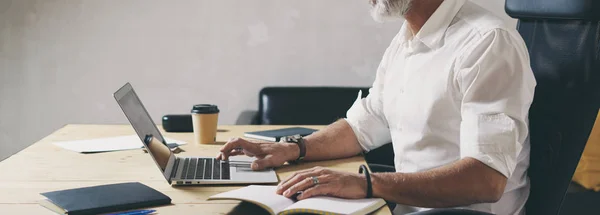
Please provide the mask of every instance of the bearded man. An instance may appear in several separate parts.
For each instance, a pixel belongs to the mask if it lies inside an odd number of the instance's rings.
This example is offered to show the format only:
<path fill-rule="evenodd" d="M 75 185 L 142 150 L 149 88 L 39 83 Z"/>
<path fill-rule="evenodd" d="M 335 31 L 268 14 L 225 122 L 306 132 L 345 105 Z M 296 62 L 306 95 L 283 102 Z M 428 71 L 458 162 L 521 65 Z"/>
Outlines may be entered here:
<path fill-rule="evenodd" d="M 345 198 L 364 198 L 370 195 L 396 203 L 394 214 L 402 214 L 426 211 L 432 208 L 463 208 L 468 210 L 498 214 L 524 214 L 524 206 L 529 194 L 529 184 L 526 171 L 529 165 L 528 113 L 533 97 L 536 83 L 531 68 L 525 43 L 515 29 L 474 3 L 464 0 L 371 0 L 372 14 L 376 20 L 405 18 L 404 24 L 385 52 L 369 95 L 356 101 L 347 113 L 347 118 L 340 120 L 305 138 L 283 143 L 251 142 L 241 139 L 233 139 L 223 146 L 217 158 L 226 159 L 230 156 L 244 154 L 259 158 L 251 166 L 256 170 L 283 165 L 287 161 L 312 161 L 344 158 L 370 151 L 392 141 L 395 154 L 395 173 L 370 173 L 370 180 L 363 174 L 355 174 L 319 168 L 298 172 L 279 184 L 277 192 L 289 198 L 300 190 L 299 200 L 321 195 Z"/>

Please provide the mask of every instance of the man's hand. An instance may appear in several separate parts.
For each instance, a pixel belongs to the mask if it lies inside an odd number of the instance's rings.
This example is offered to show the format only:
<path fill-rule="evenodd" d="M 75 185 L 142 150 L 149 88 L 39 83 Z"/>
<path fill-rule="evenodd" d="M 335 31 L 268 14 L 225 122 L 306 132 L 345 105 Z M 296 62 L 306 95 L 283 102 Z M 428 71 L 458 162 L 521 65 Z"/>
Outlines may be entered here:
<path fill-rule="evenodd" d="M 282 165 L 287 161 L 298 159 L 299 153 L 299 147 L 294 143 L 285 143 L 263 142 L 252 142 L 239 138 L 233 138 L 224 145 L 220 150 L 220 154 L 216 158 L 220 160 L 227 160 L 229 156 L 244 155 L 258 158 L 252 163 L 251 168 L 254 170 L 262 170 L 271 167 L 277 167 Z"/>
<path fill-rule="evenodd" d="M 289 198 L 300 190 L 303 193 L 297 197 L 300 200 L 316 196 L 330 196 L 351 199 L 358 199 L 366 197 L 367 183 L 364 175 L 336 171 L 320 167 L 316 167 L 311 169 L 297 172 L 290 177 L 280 183 L 277 189 L 276 193 Z M 315 184 L 312 177 L 317 177 L 319 184 Z"/>

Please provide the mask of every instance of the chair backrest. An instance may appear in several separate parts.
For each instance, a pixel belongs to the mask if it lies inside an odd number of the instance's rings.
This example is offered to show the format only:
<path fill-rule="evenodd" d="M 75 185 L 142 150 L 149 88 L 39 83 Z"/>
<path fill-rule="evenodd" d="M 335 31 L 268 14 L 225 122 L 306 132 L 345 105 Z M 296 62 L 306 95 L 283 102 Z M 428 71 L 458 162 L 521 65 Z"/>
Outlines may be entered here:
<path fill-rule="evenodd" d="M 538 84 L 530 112 L 530 129 L 531 151 L 530 165 L 528 172 L 531 182 L 531 192 L 526 206 L 527 214 L 542 214 L 547 215 L 558 214 L 566 192 L 591 130 L 600 106 L 600 66 L 599 62 L 600 40 L 600 1 L 594 0 L 506 0 L 506 12 L 511 16 L 519 19 L 518 29 L 525 41 L 530 53 L 532 68 Z"/>
<path fill-rule="evenodd" d="M 359 90 L 363 91 L 362 95 L 366 97 L 369 88 L 351 87 L 266 87 L 261 90 L 259 94 L 259 110 L 257 116 L 252 124 L 277 125 L 326 125 L 330 124 L 336 120 L 345 117 L 347 111 L 352 105 L 357 98 Z"/>

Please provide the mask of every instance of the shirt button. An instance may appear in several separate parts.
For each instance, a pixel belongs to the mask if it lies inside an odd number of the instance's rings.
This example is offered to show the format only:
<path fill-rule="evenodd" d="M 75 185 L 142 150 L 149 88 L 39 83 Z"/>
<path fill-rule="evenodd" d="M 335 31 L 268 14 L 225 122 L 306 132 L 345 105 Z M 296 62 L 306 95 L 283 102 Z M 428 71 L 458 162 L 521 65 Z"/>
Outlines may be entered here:
<path fill-rule="evenodd" d="M 401 94 L 405 93 L 404 92 L 403 88 L 402 90 L 401 88 L 399 92 L 401 93 L 399 94 Z"/>

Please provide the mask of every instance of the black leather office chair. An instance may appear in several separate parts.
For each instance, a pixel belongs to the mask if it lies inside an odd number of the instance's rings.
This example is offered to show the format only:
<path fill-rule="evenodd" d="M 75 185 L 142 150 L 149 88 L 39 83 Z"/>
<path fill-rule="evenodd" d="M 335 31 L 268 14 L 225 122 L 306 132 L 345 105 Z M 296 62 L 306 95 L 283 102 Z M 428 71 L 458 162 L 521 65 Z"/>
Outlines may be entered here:
<path fill-rule="evenodd" d="M 530 113 L 531 160 L 528 172 L 531 182 L 531 193 L 526 206 L 527 214 L 546 215 L 558 214 L 566 192 L 597 115 L 600 97 L 600 29 L 599 25 L 600 15 L 600 1 L 594 0 L 506 0 L 506 12 L 511 16 L 519 19 L 518 29 L 527 44 L 530 54 L 532 67 L 538 84 Z"/>
<path fill-rule="evenodd" d="M 259 110 L 252 124 L 275 125 L 328 125 L 345 116 L 347 111 L 356 99 L 359 91 L 363 91 L 363 96 L 367 96 L 370 88 L 348 87 L 264 87 L 259 94 Z"/>
<path fill-rule="evenodd" d="M 259 110 L 252 124 L 275 125 L 328 125 L 345 116 L 347 111 L 356 99 L 359 90 L 362 90 L 362 96 L 367 97 L 369 88 L 349 87 L 266 87 L 261 90 L 259 94 Z M 372 168 L 378 168 L 377 165 L 385 165 L 394 167 L 394 155 L 391 143 L 365 154 L 365 158 Z"/>

